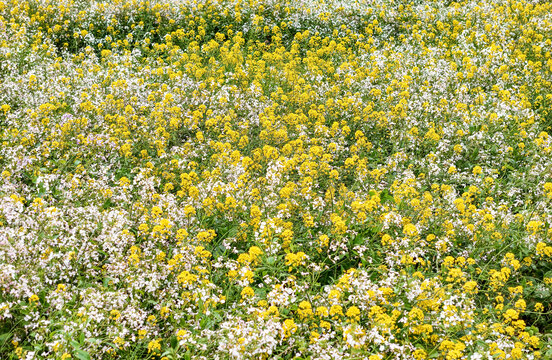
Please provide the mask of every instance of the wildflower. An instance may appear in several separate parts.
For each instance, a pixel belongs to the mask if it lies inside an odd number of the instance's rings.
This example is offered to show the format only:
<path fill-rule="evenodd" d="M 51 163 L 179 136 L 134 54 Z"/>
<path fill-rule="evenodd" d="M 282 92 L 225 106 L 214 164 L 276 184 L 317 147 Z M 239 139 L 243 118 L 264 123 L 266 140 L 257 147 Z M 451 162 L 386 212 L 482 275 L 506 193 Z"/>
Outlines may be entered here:
<path fill-rule="evenodd" d="M 283 333 L 283 338 L 289 338 L 292 334 L 296 332 L 298 328 L 293 319 L 286 319 L 283 323 L 282 327 Z"/>
<path fill-rule="evenodd" d="M 316 308 L 316 315 L 322 317 L 327 317 L 329 315 L 329 311 L 326 307 L 322 306 L 320 306 Z"/>
<path fill-rule="evenodd" d="M 308 318 L 313 315 L 312 308 L 311 304 L 307 301 L 303 301 L 299 304 L 298 309 L 298 315 L 303 319 Z"/>
<path fill-rule="evenodd" d="M 301 266 L 307 258 L 305 253 L 303 252 L 300 252 L 296 253 L 288 253 L 286 256 L 286 265 L 290 267 L 291 270 L 291 268 Z"/>
<path fill-rule="evenodd" d="M 110 315 L 113 320 L 117 320 L 121 315 L 119 311 L 115 309 L 114 309 L 110 311 Z"/>
<path fill-rule="evenodd" d="M 329 311 L 329 315 L 334 318 L 338 318 L 339 316 L 343 316 L 343 313 L 342 306 L 338 304 L 334 304 L 336 305 L 332 305 Z"/>
<path fill-rule="evenodd" d="M 250 287 L 246 287 L 242 289 L 241 294 L 242 299 L 245 299 L 253 297 L 255 295 L 254 290 Z"/>
<path fill-rule="evenodd" d="M 345 315 L 353 321 L 360 321 L 360 312 L 359 308 L 355 306 L 350 306 L 352 307 L 349 307 Z"/>
<path fill-rule="evenodd" d="M 415 225 L 414 225 L 410 223 L 404 226 L 403 231 L 407 236 L 412 236 L 410 237 L 416 236 L 418 235 L 418 231 Z"/>
<path fill-rule="evenodd" d="M 529 221 L 527 225 L 527 231 L 533 233 L 531 234 L 535 235 L 543 224 L 541 221 Z"/>
<path fill-rule="evenodd" d="M 467 281 L 463 286 L 464 291 L 465 291 L 468 293 L 474 292 L 477 293 L 477 283 L 474 281 Z"/>
<path fill-rule="evenodd" d="M 149 342 L 147 347 L 148 349 L 148 353 L 156 353 L 160 352 L 161 348 L 161 339 L 157 339 Z"/>

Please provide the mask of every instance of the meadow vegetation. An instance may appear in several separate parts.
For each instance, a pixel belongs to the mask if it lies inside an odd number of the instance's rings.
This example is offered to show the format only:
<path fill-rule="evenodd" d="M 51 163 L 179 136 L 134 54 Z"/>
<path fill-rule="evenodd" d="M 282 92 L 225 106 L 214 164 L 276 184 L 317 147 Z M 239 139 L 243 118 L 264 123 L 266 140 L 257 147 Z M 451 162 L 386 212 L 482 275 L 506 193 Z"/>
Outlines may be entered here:
<path fill-rule="evenodd" d="M 0 0 L 0 359 L 418 359 L 552 359 L 552 4 L 546 1 L 508 0 L 424 1 L 410 0 L 181 0 Z"/>

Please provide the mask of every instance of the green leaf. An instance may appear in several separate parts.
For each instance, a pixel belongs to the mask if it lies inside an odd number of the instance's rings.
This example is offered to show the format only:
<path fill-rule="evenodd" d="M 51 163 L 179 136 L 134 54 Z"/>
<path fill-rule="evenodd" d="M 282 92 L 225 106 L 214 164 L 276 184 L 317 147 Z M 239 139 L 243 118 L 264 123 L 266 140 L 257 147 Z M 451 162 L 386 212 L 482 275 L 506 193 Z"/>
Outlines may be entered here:
<path fill-rule="evenodd" d="M 200 320 L 200 327 L 201 329 L 205 329 L 208 322 L 208 318 L 205 317 Z"/>
<path fill-rule="evenodd" d="M 89 360 L 91 359 L 89 353 L 85 351 L 80 349 L 76 349 L 75 352 L 75 358 L 76 358 L 80 360 Z"/>
<path fill-rule="evenodd" d="M 170 339 L 171 348 L 176 348 L 178 344 L 178 339 L 174 336 L 173 335 Z"/>
<path fill-rule="evenodd" d="M 7 333 L 0 335 L 0 343 L 4 343 L 4 342 L 8 341 L 12 334 L 10 333 Z"/>
<path fill-rule="evenodd" d="M 439 357 L 439 353 L 438 352 L 434 352 L 430 354 L 429 357 L 430 358 L 437 358 Z"/>
<path fill-rule="evenodd" d="M 477 340 L 476 343 L 480 348 L 484 349 L 488 349 L 489 346 L 485 341 L 481 340 Z"/>

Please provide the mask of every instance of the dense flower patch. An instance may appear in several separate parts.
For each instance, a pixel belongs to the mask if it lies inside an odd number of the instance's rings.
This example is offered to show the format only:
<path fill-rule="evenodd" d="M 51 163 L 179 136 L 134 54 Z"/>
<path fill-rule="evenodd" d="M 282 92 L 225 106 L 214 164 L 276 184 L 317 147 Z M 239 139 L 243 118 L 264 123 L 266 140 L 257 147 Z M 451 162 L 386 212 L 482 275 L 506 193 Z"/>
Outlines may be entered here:
<path fill-rule="evenodd" d="M 1 0 L 0 17 L 0 359 L 243 359 L 247 358 L 324 359 L 546 359 L 552 356 L 552 4 L 545 1 L 346 1 L 208 0 L 198 1 Z"/>

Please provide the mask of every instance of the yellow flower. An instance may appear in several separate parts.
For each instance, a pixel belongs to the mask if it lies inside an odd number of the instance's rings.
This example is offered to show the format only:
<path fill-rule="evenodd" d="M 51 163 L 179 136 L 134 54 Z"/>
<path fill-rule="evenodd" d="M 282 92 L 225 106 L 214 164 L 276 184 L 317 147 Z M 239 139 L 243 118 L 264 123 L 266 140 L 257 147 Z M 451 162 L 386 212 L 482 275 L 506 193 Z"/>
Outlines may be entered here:
<path fill-rule="evenodd" d="M 477 293 L 477 282 L 473 281 L 467 281 L 463 286 L 464 291 L 469 294 L 473 292 L 476 293 Z"/>
<path fill-rule="evenodd" d="M 360 312 L 359 308 L 355 306 L 350 306 L 352 307 L 349 307 L 345 315 L 349 318 L 354 321 L 360 321 Z"/>
<path fill-rule="evenodd" d="M 117 320 L 121 315 L 119 311 L 115 309 L 114 309 L 110 311 L 110 315 L 113 320 Z"/>
<path fill-rule="evenodd" d="M 298 328 L 293 319 L 287 319 L 283 322 L 282 327 L 284 340 L 286 338 L 289 338 L 292 334 L 296 332 Z"/>
<path fill-rule="evenodd" d="M 504 320 L 507 324 L 513 320 L 517 320 L 519 315 L 519 313 L 515 310 L 513 309 L 509 309 L 503 314 Z"/>
<path fill-rule="evenodd" d="M 416 349 L 412 354 L 415 360 L 424 360 L 427 358 L 427 354 L 424 350 L 420 349 Z"/>
<path fill-rule="evenodd" d="M 343 313 L 342 306 L 337 304 L 336 305 L 332 305 L 329 312 L 329 315 L 335 318 L 336 318 L 339 316 L 343 316 Z"/>
<path fill-rule="evenodd" d="M 541 221 L 536 221 L 532 220 L 534 221 L 529 221 L 526 227 L 527 231 L 532 233 L 534 235 L 538 232 L 540 228 L 543 224 Z"/>
<path fill-rule="evenodd" d="M 186 205 L 184 208 L 184 213 L 186 217 L 192 216 L 196 214 L 196 211 L 194 207 L 190 205 Z"/>
<path fill-rule="evenodd" d="M 303 252 L 298 252 L 296 253 L 288 253 L 285 258 L 286 262 L 286 265 L 291 267 L 295 267 L 303 265 L 307 257 L 305 253 Z"/>
<path fill-rule="evenodd" d="M 329 314 L 329 312 L 327 308 L 323 306 L 320 306 L 316 308 L 316 315 L 322 317 L 327 317 Z"/>
<path fill-rule="evenodd" d="M 160 352 L 161 348 L 161 340 L 163 339 L 157 339 L 149 342 L 147 347 L 148 349 L 148 353 L 153 352 L 153 353 L 157 353 Z"/>
<path fill-rule="evenodd" d="M 407 235 L 408 236 L 413 237 L 418 235 L 418 231 L 415 225 L 411 223 L 407 223 L 403 228 L 403 233 Z"/>
<path fill-rule="evenodd" d="M 119 347 L 120 347 L 125 344 L 124 338 L 123 340 L 122 338 L 118 336 L 114 339 L 113 343 Z"/>
<path fill-rule="evenodd" d="M 307 301 L 303 301 L 299 304 L 298 309 L 298 314 L 302 320 L 303 319 L 308 318 L 313 315 L 312 307 L 310 303 Z"/>
<path fill-rule="evenodd" d="M 244 287 L 241 292 L 241 295 L 242 299 L 247 299 L 252 297 L 255 295 L 254 290 L 250 287 Z"/>

